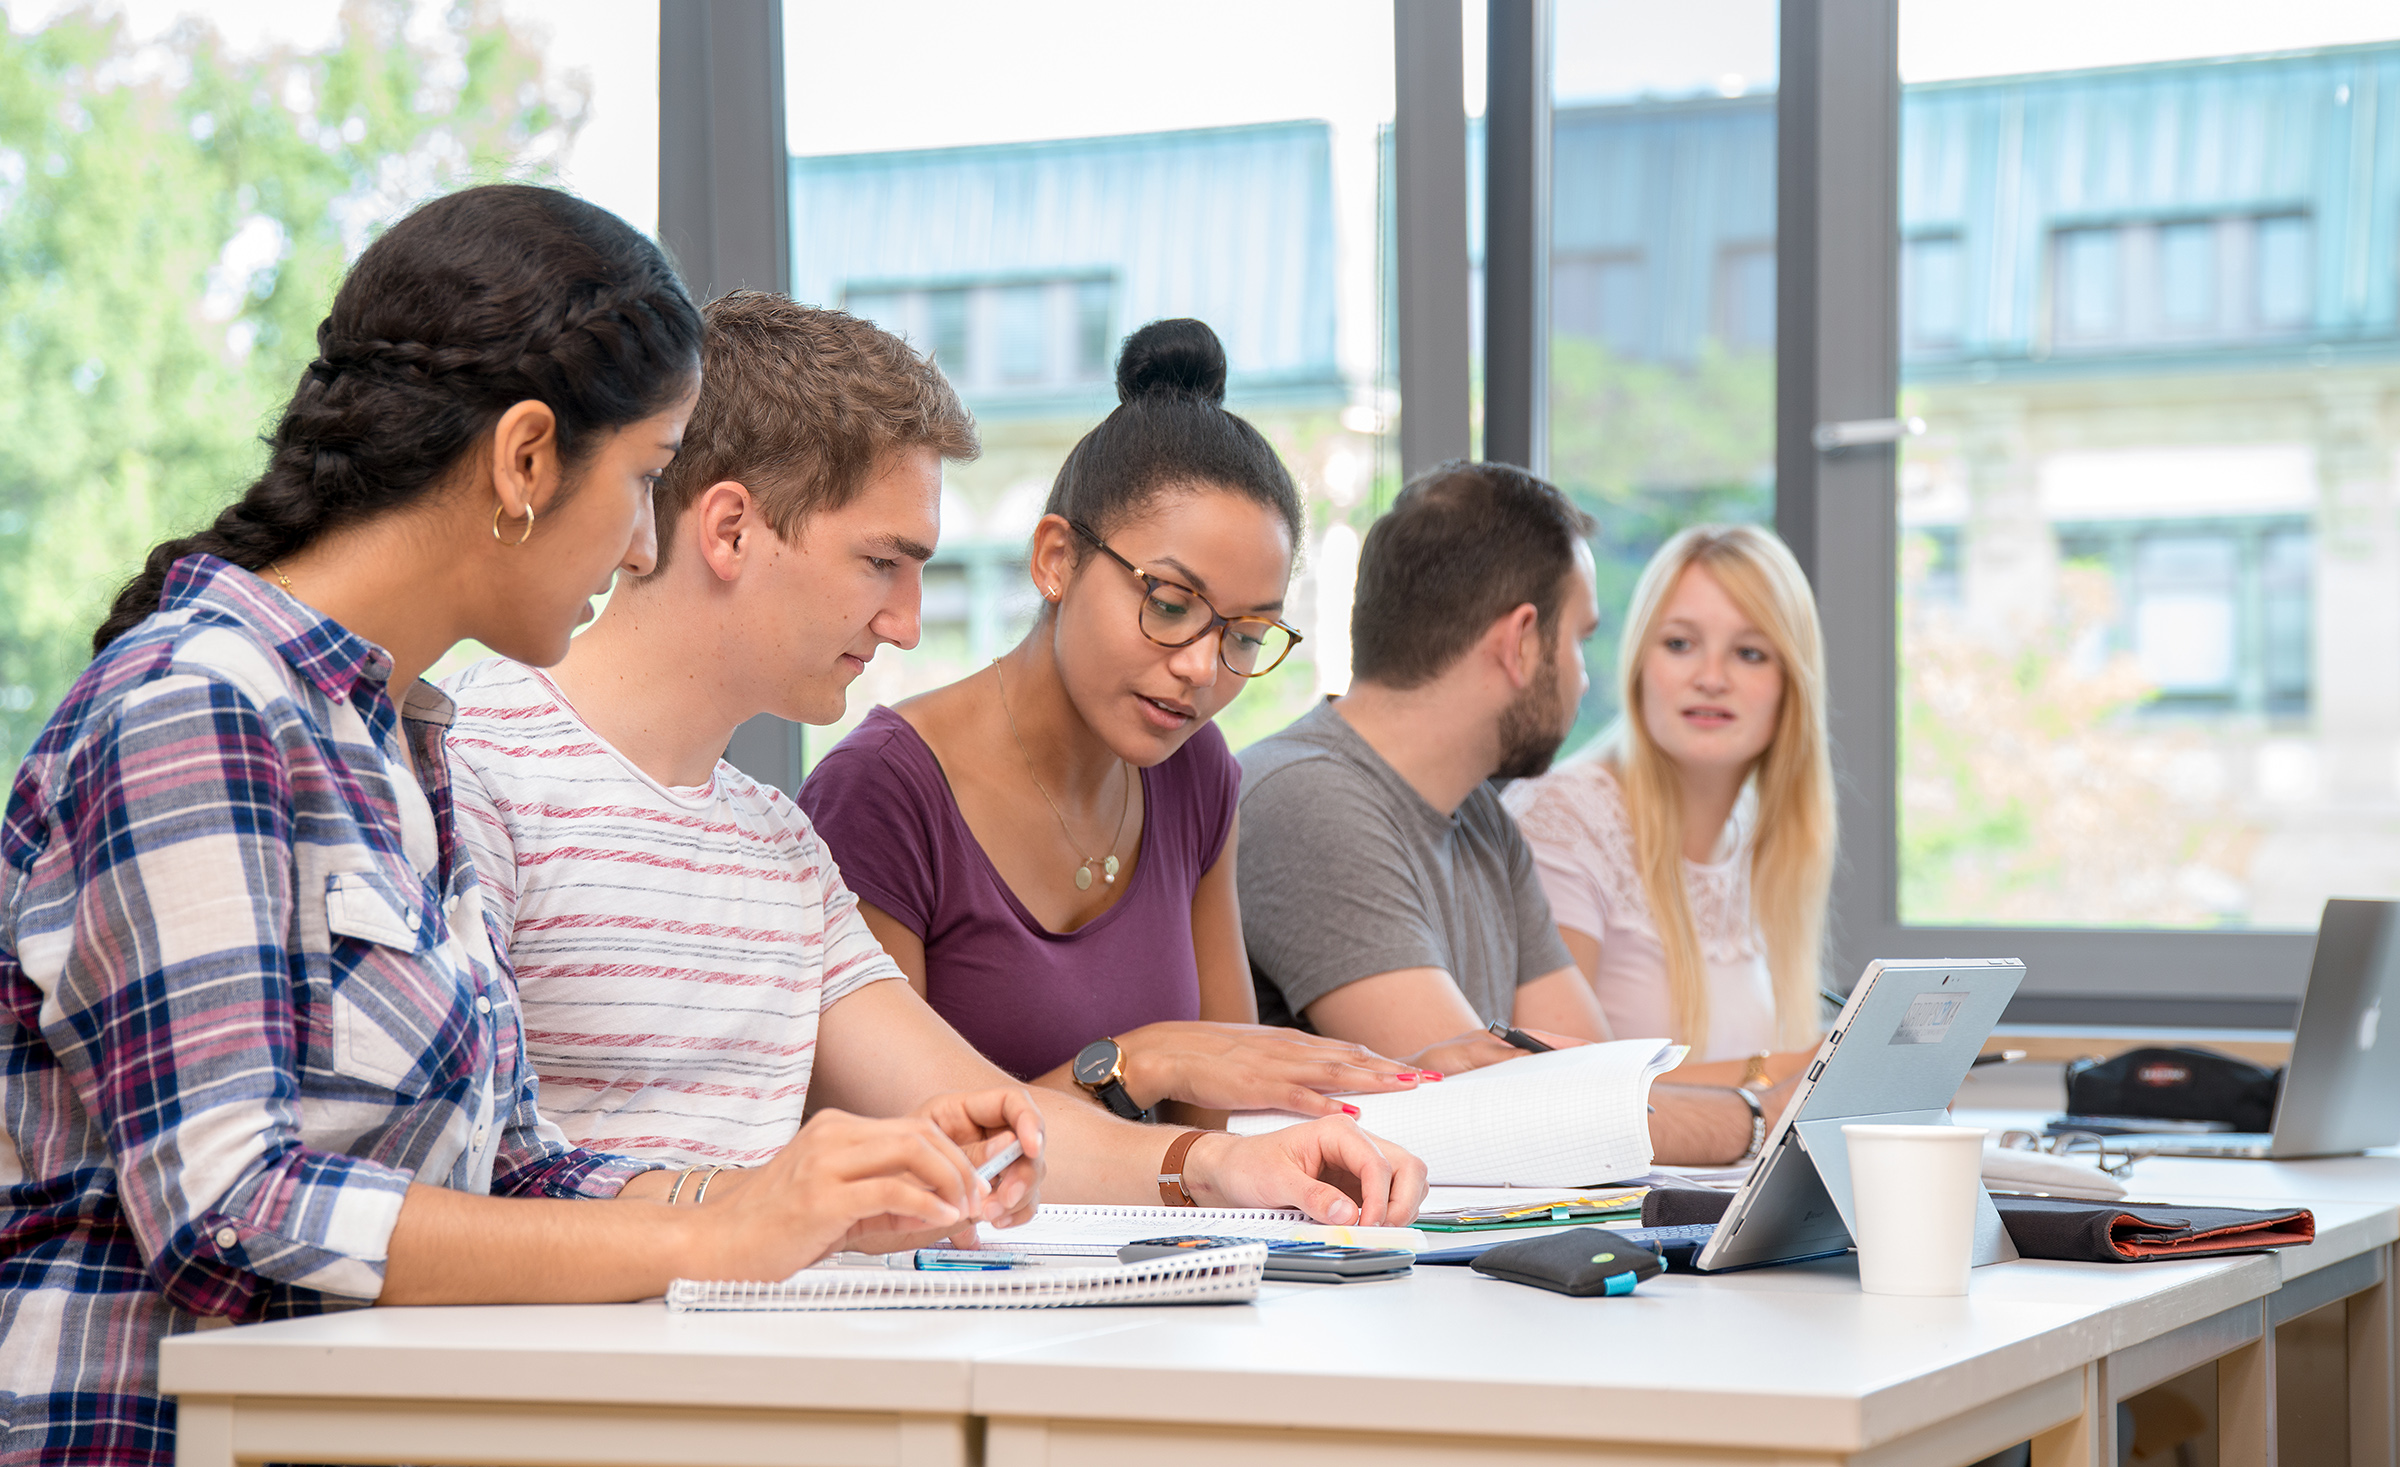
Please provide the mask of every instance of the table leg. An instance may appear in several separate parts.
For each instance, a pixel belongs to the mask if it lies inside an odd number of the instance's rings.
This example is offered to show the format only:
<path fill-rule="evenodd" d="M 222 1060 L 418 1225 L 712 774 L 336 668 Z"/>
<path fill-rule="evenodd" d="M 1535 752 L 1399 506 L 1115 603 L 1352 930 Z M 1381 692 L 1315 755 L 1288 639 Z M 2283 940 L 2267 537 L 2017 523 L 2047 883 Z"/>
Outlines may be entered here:
<path fill-rule="evenodd" d="M 1041 1467 L 1048 1459 L 1046 1422 L 1038 1419 L 999 1417 L 985 1419 L 982 1467 Z"/>
<path fill-rule="evenodd" d="M 966 1418 L 946 1415 L 904 1416 L 899 1421 L 898 1467 L 967 1467 L 982 1456 L 971 1445 L 972 1427 Z"/>
<path fill-rule="evenodd" d="M 2108 1386 L 2109 1368 L 2105 1359 L 2084 1366 L 2084 1409 L 2078 1416 L 2032 1438 L 2032 1467 L 2117 1467 L 2115 1403 Z"/>
<path fill-rule="evenodd" d="M 2256 1340 L 2222 1356 L 2218 1363 L 2219 1438 L 2219 1467 L 2275 1467 L 2277 1451 L 2274 1332 L 2270 1327 Z"/>
<path fill-rule="evenodd" d="M 2394 1409 L 2394 1316 L 2392 1289 L 2394 1250 L 2386 1247 L 2381 1279 L 2373 1286 L 2349 1296 L 2346 1307 L 2350 1455 L 2351 1467 L 2394 1467 L 2396 1447 L 2400 1447 L 2400 1429 L 2396 1429 Z"/>
<path fill-rule="evenodd" d="M 185 1396 L 177 1404 L 176 1467 L 232 1467 L 235 1462 L 233 1439 L 233 1403 L 230 1399 Z"/>

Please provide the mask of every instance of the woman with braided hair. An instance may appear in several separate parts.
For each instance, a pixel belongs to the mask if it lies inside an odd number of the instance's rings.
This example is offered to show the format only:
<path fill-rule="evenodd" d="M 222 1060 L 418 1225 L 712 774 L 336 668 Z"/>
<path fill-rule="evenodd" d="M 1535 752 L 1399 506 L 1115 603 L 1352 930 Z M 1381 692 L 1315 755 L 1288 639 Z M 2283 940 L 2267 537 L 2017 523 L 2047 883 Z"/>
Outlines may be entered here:
<path fill-rule="evenodd" d="M 444 738 L 451 705 L 418 677 L 461 639 L 533 664 L 553 664 L 618 569 L 644 575 L 656 556 L 651 489 L 672 458 L 698 390 L 700 317 L 658 249 L 608 213 L 548 189 L 493 185 L 440 198 L 391 228 L 363 253 L 336 296 L 258 480 L 204 532 L 154 548 L 94 638 L 95 657 L 16 774 L 0 839 L 0 1459 L 163 1464 L 173 1457 L 174 1408 L 155 1388 L 159 1340 L 197 1327 L 363 1305 L 633 1299 L 658 1293 L 672 1276 L 780 1278 L 838 1246 L 908 1246 L 1029 1209 L 1041 1166 L 1037 1113 L 1013 1090 L 938 1097 L 904 1120 L 821 1115 L 756 1171 L 687 1174 L 573 1147 L 538 1115 L 510 981 L 453 822 Z M 1010 1129 L 1028 1154 L 994 1195 L 968 1159 Z"/>

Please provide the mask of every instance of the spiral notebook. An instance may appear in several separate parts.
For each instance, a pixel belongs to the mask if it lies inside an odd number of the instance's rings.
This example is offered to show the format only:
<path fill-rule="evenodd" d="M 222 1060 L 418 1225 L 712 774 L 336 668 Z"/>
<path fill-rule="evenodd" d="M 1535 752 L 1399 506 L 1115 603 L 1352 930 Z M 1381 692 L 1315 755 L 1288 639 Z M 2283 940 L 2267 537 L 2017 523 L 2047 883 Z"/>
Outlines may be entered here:
<path fill-rule="evenodd" d="M 816 1266 L 779 1282 L 673 1281 L 665 1299 L 670 1311 L 811 1311 L 880 1309 L 1047 1308 L 1076 1306 L 1246 1302 L 1257 1296 L 1268 1256 L 1264 1241 L 1255 1244 L 1209 1250 L 1129 1264 L 1095 1261 L 1093 1266 L 1026 1267 L 1002 1272 L 923 1272 L 882 1267 Z"/>

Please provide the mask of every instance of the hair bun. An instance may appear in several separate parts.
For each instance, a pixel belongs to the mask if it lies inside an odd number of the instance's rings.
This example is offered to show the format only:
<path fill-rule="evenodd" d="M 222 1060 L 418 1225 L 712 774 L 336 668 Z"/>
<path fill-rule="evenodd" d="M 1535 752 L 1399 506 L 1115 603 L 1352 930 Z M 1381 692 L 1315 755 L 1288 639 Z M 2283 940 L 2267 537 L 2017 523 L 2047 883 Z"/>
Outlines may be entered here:
<path fill-rule="evenodd" d="M 1222 405 L 1225 397 L 1227 364 L 1224 348 L 1214 330 L 1197 319 L 1177 318 L 1150 322 L 1124 340 L 1116 371 L 1119 401 L 1125 403 L 1152 396 L 1183 395 Z"/>

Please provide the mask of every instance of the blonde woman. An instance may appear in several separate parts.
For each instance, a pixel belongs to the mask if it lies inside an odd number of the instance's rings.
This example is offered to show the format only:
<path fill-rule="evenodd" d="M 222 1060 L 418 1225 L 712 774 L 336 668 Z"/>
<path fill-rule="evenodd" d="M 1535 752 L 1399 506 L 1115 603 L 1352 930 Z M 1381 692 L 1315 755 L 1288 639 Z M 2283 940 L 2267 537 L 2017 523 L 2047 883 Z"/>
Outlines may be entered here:
<path fill-rule="evenodd" d="M 1835 806 L 1826 734 L 1822 637 L 1811 591 L 1791 552 L 1764 528 L 1708 524 L 1682 531 L 1653 556 L 1636 587 L 1620 649 L 1623 714 L 1585 758 L 1510 789 L 1505 800 L 1533 849 L 1555 922 L 1617 1035 L 1667 1034 L 1692 1046 L 1694 1064 L 1750 1059 L 1744 1084 L 1777 1077 L 1793 1063 L 1767 1063 L 1766 1052 L 1804 1050 L 1817 1042 L 1820 956 L 1835 843 Z"/>

